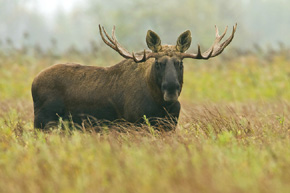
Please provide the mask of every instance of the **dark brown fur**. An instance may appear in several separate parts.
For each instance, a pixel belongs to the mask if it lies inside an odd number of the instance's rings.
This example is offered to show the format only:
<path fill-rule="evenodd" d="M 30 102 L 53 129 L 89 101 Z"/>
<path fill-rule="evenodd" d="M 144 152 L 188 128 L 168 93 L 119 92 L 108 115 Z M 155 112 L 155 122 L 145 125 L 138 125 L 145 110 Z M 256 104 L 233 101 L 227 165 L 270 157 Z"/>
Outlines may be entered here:
<path fill-rule="evenodd" d="M 77 64 L 57 64 L 41 72 L 35 79 L 32 85 L 32 93 L 34 104 L 35 121 L 34 122 L 35 128 L 43 128 L 50 122 L 57 122 L 60 116 L 67 120 L 71 117 L 74 122 L 80 124 L 87 119 L 87 116 L 93 117 L 99 120 L 106 120 L 113 121 L 118 119 L 122 119 L 131 122 L 142 122 L 144 114 L 147 118 L 156 117 L 163 118 L 167 116 L 173 116 L 174 121 L 176 122 L 179 114 L 180 106 L 179 102 L 171 103 L 167 103 L 163 100 L 160 88 L 157 84 L 154 75 L 154 59 L 150 59 L 144 63 L 137 64 L 131 60 L 125 60 L 118 64 L 111 67 L 105 67 L 84 66 Z"/>

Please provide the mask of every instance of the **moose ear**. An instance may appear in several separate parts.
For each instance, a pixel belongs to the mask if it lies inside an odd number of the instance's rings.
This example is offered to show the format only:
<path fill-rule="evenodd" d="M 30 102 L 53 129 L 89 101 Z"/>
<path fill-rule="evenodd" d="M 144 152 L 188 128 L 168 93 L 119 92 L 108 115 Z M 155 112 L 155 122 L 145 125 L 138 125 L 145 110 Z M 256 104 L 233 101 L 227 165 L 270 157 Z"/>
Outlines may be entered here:
<path fill-rule="evenodd" d="M 148 48 L 154 52 L 157 52 L 161 50 L 161 41 L 159 37 L 156 33 L 151 30 L 148 30 L 146 38 L 146 41 Z"/>
<path fill-rule="evenodd" d="M 188 30 L 184 32 L 178 37 L 177 42 L 176 49 L 182 53 L 184 52 L 190 47 L 192 38 L 191 37 L 191 32 Z"/>

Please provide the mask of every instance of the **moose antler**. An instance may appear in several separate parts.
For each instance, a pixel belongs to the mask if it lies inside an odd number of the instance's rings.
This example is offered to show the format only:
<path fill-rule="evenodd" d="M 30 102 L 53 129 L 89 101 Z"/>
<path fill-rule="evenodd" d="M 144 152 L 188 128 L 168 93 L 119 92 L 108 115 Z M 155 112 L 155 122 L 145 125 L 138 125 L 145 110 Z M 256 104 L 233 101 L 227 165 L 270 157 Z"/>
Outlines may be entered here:
<path fill-rule="evenodd" d="M 99 24 L 99 29 L 101 37 L 105 44 L 106 44 L 114 50 L 118 52 L 121 56 L 127 59 L 133 59 L 136 63 L 143 62 L 152 57 L 154 57 L 154 53 L 151 53 L 147 54 L 145 48 L 143 54 L 143 55 L 137 57 L 134 53 L 133 51 L 132 54 L 123 47 L 120 44 L 117 40 L 115 34 L 115 26 L 113 26 L 112 33 L 112 37 L 110 37 L 106 31 L 102 25 L 102 28 Z M 106 37 L 106 39 L 103 34 L 103 33 L 103 31 Z"/>
<path fill-rule="evenodd" d="M 193 54 L 181 53 L 183 58 L 203 59 L 208 59 L 212 57 L 214 57 L 222 53 L 224 49 L 228 46 L 234 37 L 235 32 L 237 27 L 237 25 L 236 23 L 234 27 L 233 25 L 233 30 L 231 36 L 226 40 L 222 43 L 220 45 L 220 42 L 226 34 L 228 26 L 227 28 L 226 26 L 224 33 L 221 35 L 219 35 L 219 31 L 217 27 L 215 25 L 216 31 L 216 38 L 213 44 L 208 50 L 201 54 L 200 45 L 198 45 L 198 52 L 197 54 Z"/>

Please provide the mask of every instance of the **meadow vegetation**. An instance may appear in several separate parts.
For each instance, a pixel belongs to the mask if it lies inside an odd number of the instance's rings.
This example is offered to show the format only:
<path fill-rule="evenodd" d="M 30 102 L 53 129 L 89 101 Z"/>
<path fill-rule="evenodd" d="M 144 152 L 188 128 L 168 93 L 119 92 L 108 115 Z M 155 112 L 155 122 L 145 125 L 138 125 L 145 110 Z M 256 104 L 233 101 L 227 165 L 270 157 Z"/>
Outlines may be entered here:
<path fill-rule="evenodd" d="M 173 192 L 288 192 L 290 188 L 290 65 L 289 50 L 273 52 L 269 51 L 261 53 L 254 52 L 242 53 L 233 50 L 220 57 L 205 61 L 196 61 L 188 59 L 184 61 L 185 66 L 184 85 L 181 97 L 182 109 L 177 131 L 163 133 L 153 130 L 146 124 L 138 128 L 133 125 L 122 126 L 123 133 L 103 127 L 102 132 L 73 130 L 67 127 L 64 131 L 58 128 L 48 132 L 34 131 L 33 126 L 33 111 L 30 89 L 33 78 L 43 69 L 55 63 L 75 62 L 90 65 L 104 66 L 116 63 L 121 57 L 111 58 L 112 53 L 107 49 L 108 57 L 101 51 L 83 53 L 73 49 L 59 56 L 50 51 L 42 52 L 36 49 L 29 52 L 25 49 L 0 51 L 0 192 L 12 193 L 27 192 L 118 192 L 122 193 Z"/>

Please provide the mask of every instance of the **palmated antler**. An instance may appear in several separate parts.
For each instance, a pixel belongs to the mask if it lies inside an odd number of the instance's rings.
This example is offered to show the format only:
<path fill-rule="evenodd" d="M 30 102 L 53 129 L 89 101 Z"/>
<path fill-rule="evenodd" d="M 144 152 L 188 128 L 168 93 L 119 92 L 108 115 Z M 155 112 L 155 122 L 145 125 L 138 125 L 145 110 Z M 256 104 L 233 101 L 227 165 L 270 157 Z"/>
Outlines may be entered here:
<path fill-rule="evenodd" d="M 219 35 L 219 32 L 217 27 L 215 25 L 216 31 L 216 38 L 213 44 L 208 50 L 201 54 L 200 45 L 198 45 L 198 52 L 197 54 L 193 54 L 181 53 L 183 58 L 203 59 L 208 59 L 212 57 L 214 57 L 222 53 L 224 49 L 228 46 L 234 37 L 235 32 L 237 27 L 237 25 L 236 23 L 234 27 L 233 25 L 233 30 L 231 36 L 226 40 L 222 43 L 220 45 L 220 42 L 226 34 L 228 26 L 227 28 L 226 26 L 224 33 L 221 35 Z"/>
<path fill-rule="evenodd" d="M 102 28 L 99 24 L 99 29 L 101 37 L 105 44 L 106 44 L 116 51 L 123 57 L 127 59 L 133 59 L 136 63 L 143 62 L 152 57 L 154 57 L 154 53 L 151 53 L 147 54 L 145 50 L 145 48 L 142 56 L 136 56 L 133 51 L 132 54 L 120 45 L 115 36 L 115 26 L 113 26 L 112 33 L 112 37 L 110 37 L 106 31 L 102 25 Z M 103 33 L 103 31 L 106 37 L 106 38 L 104 37 Z"/>

